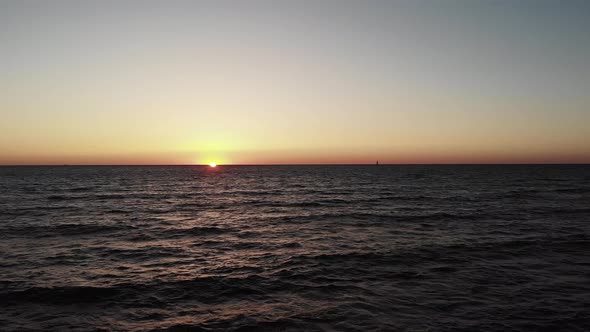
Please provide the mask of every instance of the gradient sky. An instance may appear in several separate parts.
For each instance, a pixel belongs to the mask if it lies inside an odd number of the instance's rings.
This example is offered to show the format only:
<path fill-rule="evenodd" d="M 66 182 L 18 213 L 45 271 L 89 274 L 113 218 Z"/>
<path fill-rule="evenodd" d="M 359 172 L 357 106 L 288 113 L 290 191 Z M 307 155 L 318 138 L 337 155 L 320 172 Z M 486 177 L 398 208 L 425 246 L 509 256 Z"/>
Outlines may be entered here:
<path fill-rule="evenodd" d="M 202 163 L 374 163 L 448 163 L 590 162 L 590 1 L 318 1 L 55 1 L 0 0 L 0 164 L 179 164 Z"/>

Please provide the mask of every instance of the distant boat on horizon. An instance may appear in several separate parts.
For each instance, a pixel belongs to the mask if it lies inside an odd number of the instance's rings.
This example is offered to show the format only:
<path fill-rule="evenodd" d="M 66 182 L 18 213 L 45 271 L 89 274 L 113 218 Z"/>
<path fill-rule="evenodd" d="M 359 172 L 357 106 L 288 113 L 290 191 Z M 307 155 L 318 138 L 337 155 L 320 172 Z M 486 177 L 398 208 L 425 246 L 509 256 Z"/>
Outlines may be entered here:
<path fill-rule="evenodd" d="M 375 165 L 379 166 L 377 165 L 379 165 L 379 161 L 377 160 Z"/>

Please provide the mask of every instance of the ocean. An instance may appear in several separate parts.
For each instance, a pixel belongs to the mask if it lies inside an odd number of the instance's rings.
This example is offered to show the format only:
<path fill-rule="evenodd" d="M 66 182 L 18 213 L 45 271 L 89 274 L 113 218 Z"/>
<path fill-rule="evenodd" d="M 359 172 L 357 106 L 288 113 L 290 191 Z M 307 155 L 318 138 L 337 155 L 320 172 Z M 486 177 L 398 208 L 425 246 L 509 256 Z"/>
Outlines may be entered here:
<path fill-rule="evenodd" d="M 353 165 L 335 166 L 112 166 L 0 167 L 0 331 L 586 331 L 590 330 L 590 165 Z"/>

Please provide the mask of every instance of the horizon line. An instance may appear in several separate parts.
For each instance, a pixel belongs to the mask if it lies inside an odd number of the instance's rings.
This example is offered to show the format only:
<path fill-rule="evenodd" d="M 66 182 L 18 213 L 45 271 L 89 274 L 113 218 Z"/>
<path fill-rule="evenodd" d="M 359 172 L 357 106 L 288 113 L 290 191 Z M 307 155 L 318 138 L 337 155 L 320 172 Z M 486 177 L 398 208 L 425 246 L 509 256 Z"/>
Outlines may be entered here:
<path fill-rule="evenodd" d="M 381 163 L 377 164 L 371 163 L 300 163 L 286 164 L 282 163 L 246 164 L 217 164 L 217 167 L 222 166 L 395 166 L 414 165 L 433 166 L 438 165 L 442 166 L 447 165 L 590 165 L 588 162 L 568 162 L 556 163 L 552 162 L 548 163 L 542 162 L 499 162 L 495 163 Z M 147 167 L 154 166 L 197 166 L 210 167 L 209 164 L 0 164 L 0 167 L 94 167 L 103 166 L 107 167 L 120 166 L 143 166 Z"/>

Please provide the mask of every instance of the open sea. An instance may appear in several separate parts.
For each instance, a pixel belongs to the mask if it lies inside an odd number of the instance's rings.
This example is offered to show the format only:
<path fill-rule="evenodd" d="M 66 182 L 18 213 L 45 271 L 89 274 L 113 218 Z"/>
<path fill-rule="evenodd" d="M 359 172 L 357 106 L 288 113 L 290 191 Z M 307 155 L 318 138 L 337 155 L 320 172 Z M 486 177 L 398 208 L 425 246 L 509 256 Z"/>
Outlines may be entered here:
<path fill-rule="evenodd" d="M 590 331 L 590 165 L 525 165 L 369 166 L 126 166 L 0 167 L 0 331 Z"/>

